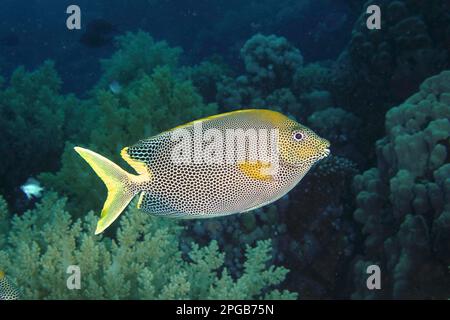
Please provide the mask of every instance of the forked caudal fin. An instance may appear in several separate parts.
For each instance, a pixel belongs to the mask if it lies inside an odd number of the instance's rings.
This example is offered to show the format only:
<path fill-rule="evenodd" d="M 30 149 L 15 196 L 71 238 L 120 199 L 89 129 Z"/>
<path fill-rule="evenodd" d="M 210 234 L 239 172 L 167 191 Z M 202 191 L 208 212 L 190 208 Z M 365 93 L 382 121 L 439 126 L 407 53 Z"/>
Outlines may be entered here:
<path fill-rule="evenodd" d="M 101 213 L 101 217 L 98 222 L 95 234 L 98 234 L 102 232 L 115 221 L 137 193 L 139 192 L 138 183 L 145 179 L 149 179 L 149 176 L 141 175 L 138 176 L 128 173 L 110 160 L 90 150 L 79 147 L 74 147 L 75 151 L 88 163 L 105 184 L 108 190 L 108 194 Z"/>

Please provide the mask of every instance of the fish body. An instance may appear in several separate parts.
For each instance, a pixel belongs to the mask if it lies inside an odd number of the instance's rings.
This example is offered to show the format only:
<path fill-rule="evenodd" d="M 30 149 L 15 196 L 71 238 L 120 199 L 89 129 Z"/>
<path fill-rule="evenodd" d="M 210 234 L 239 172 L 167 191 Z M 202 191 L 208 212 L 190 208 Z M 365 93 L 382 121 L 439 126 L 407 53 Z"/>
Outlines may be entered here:
<path fill-rule="evenodd" d="M 29 200 L 33 198 L 37 198 L 41 197 L 41 194 L 44 189 L 40 185 L 40 183 L 36 180 L 32 178 L 29 178 L 20 188 L 25 194 Z"/>
<path fill-rule="evenodd" d="M 8 280 L 4 272 L 0 270 L 0 300 L 16 300 L 20 299 L 20 293 L 18 289 Z"/>
<path fill-rule="evenodd" d="M 109 192 L 96 232 L 101 232 L 113 222 L 134 196 L 139 195 L 138 208 L 154 215 L 186 219 L 215 217 L 250 211 L 276 201 L 290 191 L 304 176 L 315 162 L 329 155 L 329 142 L 319 137 L 312 131 L 280 113 L 268 110 L 250 110 L 237 111 L 201 119 L 159 134 L 122 150 L 121 155 L 136 171 L 139 175 L 130 175 L 105 158 L 89 150 L 78 147 L 74 148 L 92 167 L 107 185 Z"/>

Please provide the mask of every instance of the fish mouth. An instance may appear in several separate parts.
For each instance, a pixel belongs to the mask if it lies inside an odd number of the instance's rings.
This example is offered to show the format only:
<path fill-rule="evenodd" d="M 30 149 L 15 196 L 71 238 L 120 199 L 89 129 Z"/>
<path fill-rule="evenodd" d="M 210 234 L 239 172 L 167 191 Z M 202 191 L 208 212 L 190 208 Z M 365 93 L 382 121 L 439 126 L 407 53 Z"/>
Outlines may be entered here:
<path fill-rule="evenodd" d="M 328 157 L 331 153 L 330 149 L 329 148 L 325 148 L 322 153 L 321 155 L 321 159 Z"/>

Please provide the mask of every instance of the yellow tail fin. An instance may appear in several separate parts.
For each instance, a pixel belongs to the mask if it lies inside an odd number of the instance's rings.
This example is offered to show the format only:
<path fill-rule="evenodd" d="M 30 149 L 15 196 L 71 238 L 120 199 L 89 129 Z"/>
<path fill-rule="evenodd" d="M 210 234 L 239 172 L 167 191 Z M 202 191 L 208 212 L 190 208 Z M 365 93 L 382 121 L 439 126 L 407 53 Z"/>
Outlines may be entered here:
<path fill-rule="evenodd" d="M 98 234 L 102 232 L 115 221 L 137 193 L 140 191 L 137 187 L 137 182 L 144 177 L 130 174 L 108 159 L 90 150 L 79 147 L 74 147 L 75 151 L 88 163 L 105 184 L 108 190 L 108 194 L 101 213 L 101 217 L 98 222 L 95 234 Z"/>

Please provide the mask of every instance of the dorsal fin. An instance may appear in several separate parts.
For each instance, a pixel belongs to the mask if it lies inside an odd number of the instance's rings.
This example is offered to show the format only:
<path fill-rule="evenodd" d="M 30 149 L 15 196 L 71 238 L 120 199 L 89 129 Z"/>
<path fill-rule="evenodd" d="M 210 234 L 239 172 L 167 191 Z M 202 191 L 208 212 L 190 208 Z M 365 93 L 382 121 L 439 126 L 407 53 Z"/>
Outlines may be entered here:
<path fill-rule="evenodd" d="M 246 115 L 253 117 L 258 117 L 261 119 L 269 120 L 273 121 L 286 118 L 280 113 L 276 111 L 265 109 L 243 109 L 241 110 L 237 110 L 219 114 L 206 117 L 186 123 L 175 127 L 166 131 L 173 131 L 173 130 L 186 128 L 192 126 L 197 123 L 206 122 L 213 120 L 224 118 L 231 116 Z"/>
<path fill-rule="evenodd" d="M 124 160 L 139 174 L 149 174 L 151 170 L 149 170 L 144 162 L 136 159 L 131 158 L 128 152 L 128 147 L 126 147 L 121 150 L 121 155 Z"/>

